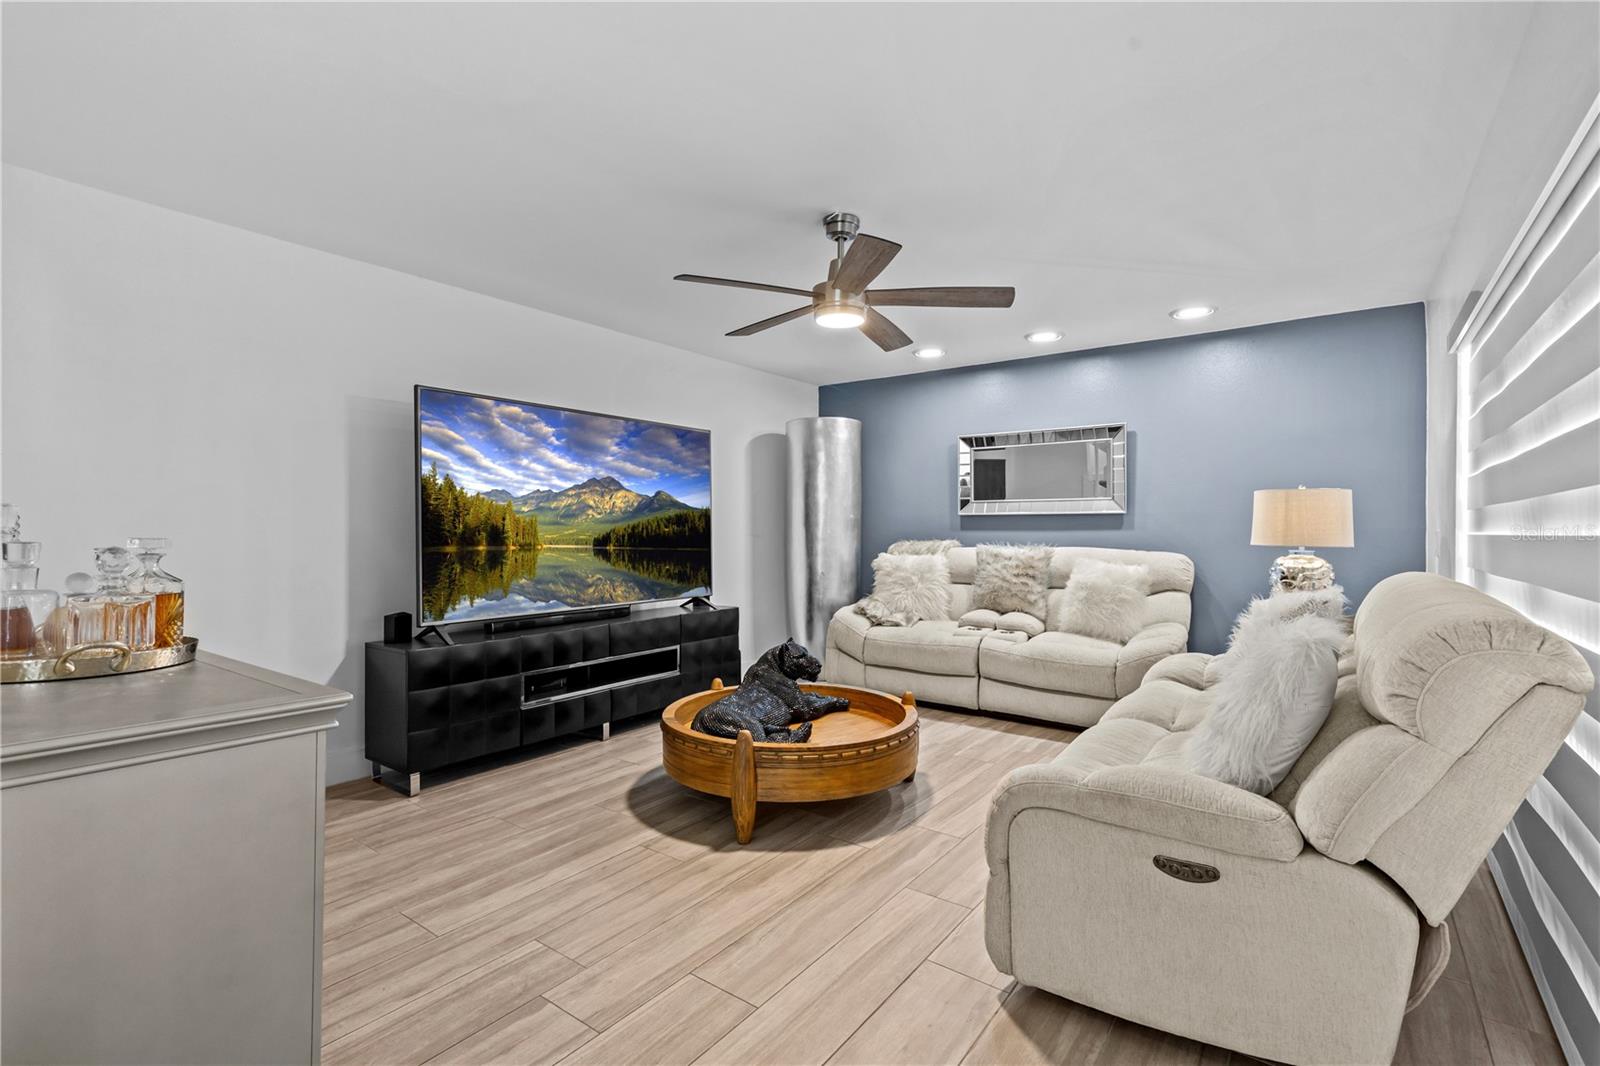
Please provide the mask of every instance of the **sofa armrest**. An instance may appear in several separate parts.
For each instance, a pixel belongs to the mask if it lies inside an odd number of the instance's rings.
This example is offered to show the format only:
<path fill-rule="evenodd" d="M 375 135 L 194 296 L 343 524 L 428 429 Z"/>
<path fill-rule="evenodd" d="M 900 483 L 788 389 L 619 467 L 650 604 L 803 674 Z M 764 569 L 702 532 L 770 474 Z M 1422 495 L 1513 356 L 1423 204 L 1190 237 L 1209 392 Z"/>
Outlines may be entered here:
<path fill-rule="evenodd" d="M 1225 656 L 1188 652 L 1170 656 L 1159 661 L 1144 675 L 1141 685 L 1159 680 L 1168 680 L 1198 690 L 1203 690 L 1212 686 L 1218 678 L 1218 661 Z"/>
<path fill-rule="evenodd" d="M 1287 862 L 1297 857 L 1304 845 L 1302 834 L 1288 811 L 1270 799 L 1212 779 L 1184 771 L 1139 765 L 1113 766 L 1087 773 L 1052 762 L 1019 768 L 1006 777 L 992 799 L 986 837 L 990 869 L 996 873 L 1007 861 L 1010 822 L 1025 809 L 1046 808 L 1143 833 L 1244 856 Z"/>
<path fill-rule="evenodd" d="M 873 625 L 865 616 L 856 611 L 853 603 L 840 608 L 833 617 L 828 628 L 826 642 L 829 647 L 836 648 L 858 661 L 865 661 L 864 647 L 866 633 Z"/>
<path fill-rule="evenodd" d="M 1146 674 L 1155 664 L 1168 657 L 1184 652 L 1187 646 L 1188 629 L 1178 622 L 1159 622 L 1147 626 L 1132 638 L 1118 654 L 1115 679 L 1117 697 L 1126 695 L 1138 687 Z"/>

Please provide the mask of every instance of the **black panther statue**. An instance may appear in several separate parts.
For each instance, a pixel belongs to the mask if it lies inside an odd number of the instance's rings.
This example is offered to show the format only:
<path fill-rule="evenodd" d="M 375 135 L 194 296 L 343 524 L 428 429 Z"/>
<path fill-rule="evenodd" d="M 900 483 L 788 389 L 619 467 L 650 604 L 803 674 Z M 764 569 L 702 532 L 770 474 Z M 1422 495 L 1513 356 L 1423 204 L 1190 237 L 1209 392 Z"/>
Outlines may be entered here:
<path fill-rule="evenodd" d="M 736 691 L 701 708 L 691 723 L 692 730 L 733 740 L 741 730 L 748 730 L 755 741 L 775 743 L 805 743 L 812 732 L 811 721 L 826 714 L 848 709 L 849 700 L 839 697 L 829 697 L 803 691 L 796 682 L 816 680 L 822 664 L 802 646 L 791 639 L 765 652 L 747 672 Z M 796 722 L 803 723 L 791 731 L 788 726 Z"/>

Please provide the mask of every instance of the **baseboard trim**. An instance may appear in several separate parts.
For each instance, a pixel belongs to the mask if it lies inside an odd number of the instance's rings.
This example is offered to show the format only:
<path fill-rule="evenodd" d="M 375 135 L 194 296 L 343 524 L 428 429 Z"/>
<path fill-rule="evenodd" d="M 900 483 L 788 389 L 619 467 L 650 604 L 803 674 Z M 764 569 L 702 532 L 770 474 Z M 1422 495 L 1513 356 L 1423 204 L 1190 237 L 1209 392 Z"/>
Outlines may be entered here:
<path fill-rule="evenodd" d="M 327 748 L 325 774 L 325 786 L 371 777 L 370 763 L 365 756 L 363 748 L 351 746 L 336 746 L 330 743 Z"/>

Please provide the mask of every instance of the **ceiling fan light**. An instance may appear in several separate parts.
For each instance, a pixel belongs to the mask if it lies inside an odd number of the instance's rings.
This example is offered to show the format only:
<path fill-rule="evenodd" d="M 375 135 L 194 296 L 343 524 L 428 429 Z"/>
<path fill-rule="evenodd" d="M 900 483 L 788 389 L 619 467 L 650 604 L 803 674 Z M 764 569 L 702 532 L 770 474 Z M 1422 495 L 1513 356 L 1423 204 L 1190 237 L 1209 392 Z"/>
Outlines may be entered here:
<path fill-rule="evenodd" d="M 847 308 L 830 310 L 819 308 L 814 316 L 817 324 L 824 327 L 833 329 L 856 328 L 864 323 L 865 317 L 861 312 Z"/>
<path fill-rule="evenodd" d="M 834 291 L 835 292 L 823 295 L 816 304 L 814 318 L 817 324 L 826 328 L 835 329 L 857 328 L 864 324 L 866 319 L 864 298 Z"/>

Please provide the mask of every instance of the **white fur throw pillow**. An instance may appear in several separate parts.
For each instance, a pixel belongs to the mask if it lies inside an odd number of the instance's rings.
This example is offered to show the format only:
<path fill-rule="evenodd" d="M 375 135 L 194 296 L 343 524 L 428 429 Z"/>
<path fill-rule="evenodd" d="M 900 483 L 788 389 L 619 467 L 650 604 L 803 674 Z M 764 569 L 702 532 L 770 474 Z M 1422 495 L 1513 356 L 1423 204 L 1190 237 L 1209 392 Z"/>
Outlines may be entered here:
<path fill-rule="evenodd" d="M 981 545 L 977 548 L 972 607 L 992 610 L 1000 614 L 1019 611 L 1041 620 L 1045 617 L 1048 570 L 1053 548 L 1042 545 L 1004 546 L 998 545 Z"/>
<path fill-rule="evenodd" d="M 889 554 L 900 555 L 941 555 L 953 548 L 960 546 L 960 541 L 952 539 L 941 540 L 902 540 L 892 543 L 886 550 Z"/>
<path fill-rule="evenodd" d="M 1124 644 L 1144 628 L 1146 604 L 1151 581 L 1148 568 L 1142 565 L 1123 564 L 1084 558 L 1074 564 L 1051 627 L 1055 631 L 1073 633 Z"/>
<path fill-rule="evenodd" d="M 1323 725 L 1332 707 L 1337 681 L 1337 655 L 1346 635 L 1341 621 L 1310 612 L 1279 621 L 1271 607 L 1255 613 L 1255 603 L 1241 617 L 1233 635 L 1225 669 L 1214 687 L 1215 701 L 1207 718 L 1195 729 L 1187 749 L 1188 763 L 1195 772 L 1263 795 L 1272 791 L 1283 779 Z"/>
<path fill-rule="evenodd" d="M 1216 675 L 1220 677 L 1236 659 L 1233 649 L 1241 628 L 1248 622 L 1281 623 L 1308 615 L 1315 615 L 1339 622 L 1342 626 L 1348 602 L 1341 586 L 1334 585 L 1322 590 L 1276 592 L 1267 597 L 1255 597 L 1239 616 L 1230 635 L 1229 650 L 1213 659 L 1212 664 Z M 1347 641 L 1349 636 L 1347 626 L 1345 630 Z"/>
<path fill-rule="evenodd" d="M 1245 613 L 1250 616 L 1277 621 L 1287 621 L 1304 615 L 1313 614 L 1335 620 L 1341 619 L 1347 608 L 1347 600 L 1341 586 L 1333 585 L 1327 588 L 1318 590 L 1277 592 L 1268 597 L 1253 599 Z"/>
<path fill-rule="evenodd" d="M 948 618 L 950 597 L 950 580 L 948 563 L 943 555 L 892 555 L 886 552 L 878 555 L 873 561 L 874 587 L 872 595 L 858 605 L 858 610 L 876 624 L 911 625 L 917 621 L 929 619 L 942 620 Z"/>

